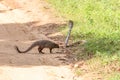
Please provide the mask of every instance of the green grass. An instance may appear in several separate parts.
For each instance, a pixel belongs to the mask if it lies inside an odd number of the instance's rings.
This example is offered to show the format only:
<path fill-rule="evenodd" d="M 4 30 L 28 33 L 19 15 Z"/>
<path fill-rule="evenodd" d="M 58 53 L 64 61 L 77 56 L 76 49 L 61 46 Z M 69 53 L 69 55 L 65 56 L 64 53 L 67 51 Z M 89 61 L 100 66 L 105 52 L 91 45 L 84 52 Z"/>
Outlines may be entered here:
<path fill-rule="evenodd" d="M 74 21 L 74 27 L 72 32 L 72 36 L 74 39 L 75 40 L 79 40 L 83 39 L 87 40 L 87 43 L 85 45 L 86 50 L 90 52 L 95 52 L 93 53 L 99 52 L 104 53 L 102 52 L 112 53 L 117 52 L 120 48 L 120 0 L 47 0 L 48 2 L 52 4 L 52 5 L 59 13 L 62 16 L 66 19 L 68 20 L 70 19 Z"/>
<path fill-rule="evenodd" d="M 68 20 L 72 20 L 74 21 L 74 25 L 71 36 L 74 41 L 79 40 L 85 40 L 88 42 L 86 43 L 85 43 L 84 47 L 86 51 L 86 53 L 90 53 L 94 54 L 93 61 L 94 59 L 101 60 L 99 65 L 107 65 L 112 63 L 110 62 L 118 61 L 119 63 L 120 59 L 120 0 L 45 0 L 47 1 L 55 8 L 59 15 L 61 15 L 64 19 Z M 120 80 L 117 78 L 120 78 L 120 75 L 115 76 L 113 73 L 113 78 L 108 79 L 111 80 Z M 62 31 L 67 33 L 67 29 L 65 29 Z M 91 64 L 91 59 L 90 62 Z"/>
<path fill-rule="evenodd" d="M 106 80 L 120 80 L 120 73 L 119 72 L 115 72 L 111 74 Z"/>

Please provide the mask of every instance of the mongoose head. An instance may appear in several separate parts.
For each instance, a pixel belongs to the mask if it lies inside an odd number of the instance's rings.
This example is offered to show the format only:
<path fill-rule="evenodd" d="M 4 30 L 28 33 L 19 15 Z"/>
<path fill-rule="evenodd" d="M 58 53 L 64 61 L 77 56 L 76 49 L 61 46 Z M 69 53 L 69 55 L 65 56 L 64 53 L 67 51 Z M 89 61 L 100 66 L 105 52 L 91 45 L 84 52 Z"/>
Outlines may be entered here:
<path fill-rule="evenodd" d="M 54 46 L 55 48 L 59 48 L 59 45 L 55 43 Z"/>

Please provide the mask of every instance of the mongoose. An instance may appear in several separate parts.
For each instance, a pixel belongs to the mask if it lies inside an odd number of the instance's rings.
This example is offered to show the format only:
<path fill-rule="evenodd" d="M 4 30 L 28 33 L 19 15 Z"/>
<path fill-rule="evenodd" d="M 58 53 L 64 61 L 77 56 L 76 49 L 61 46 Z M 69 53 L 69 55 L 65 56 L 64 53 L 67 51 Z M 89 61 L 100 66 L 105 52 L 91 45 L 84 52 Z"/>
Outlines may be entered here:
<path fill-rule="evenodd" d="M 51 41 L 47 40 L 39 40 L 41 41 L 37 41 L 32 44 L 28 49 L 24 51 L 20 51 L 18 47 L 16 45 L 15 48 L 19 53 L 25 53 L 29 51 L 33 48 L 37 46 L 38 46 L 38 49 L 39 53 L 45 54 L 41 51 L 45 48 L 49 48 L 50 49 L 50 53 L 52 53 L 52 49 L 55 48 L 59 48 L 59 45 Z"/>
<path fill-rule="evenodd" d="M 68 34 L 65 41 L 65 47 L 67 47 L 68 42 L 70 35 L 73 25 L 73 21 L 71 20 L 69 20 L 68 25 L 69 29 Z"/>

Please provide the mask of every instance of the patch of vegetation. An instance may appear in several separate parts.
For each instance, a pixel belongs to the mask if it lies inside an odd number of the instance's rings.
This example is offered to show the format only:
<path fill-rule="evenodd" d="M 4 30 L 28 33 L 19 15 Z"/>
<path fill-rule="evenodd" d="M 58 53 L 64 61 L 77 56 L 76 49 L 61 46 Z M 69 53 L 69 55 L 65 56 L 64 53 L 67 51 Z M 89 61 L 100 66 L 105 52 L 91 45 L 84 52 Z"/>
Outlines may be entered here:
<path fill-rule="evenodd" d="M 111 74 L 106 80 L 120 80 L 120 73 L 119 72 L 115 72 Z"/>
<path fill-rule="evenodd" d="M 86 53 L 83 55 L 81 56 L 87 56 L 88 54 L 89 53 L 95 56 L 91 58 L 93 59 L 88 60 L 92 66 L 92 62 L 93 60 L 93 65 L 97 60 L 99 63 L 99 67 L 100 65 L 103 69 L 104 67 L 102 66 L 108 66 L 115 63 L 120 61 L 120 0 L 47 0 L 58 12 L 62 17 L 68 20 L 73 20 L 74 22 L 74 26 L 71 34 L 74 40 L 85 40 L 87 41 L 84 46 Z M 115 73 L 116 75 L 111 76 L 108 80 L 118 80 L 120 79 L 119 74 Z M 66 32 L 67 30 L 68 29 L 64 29 L 63 32 Z M 117 68 L 120 63 L 118 63 L 118 65 L 114 68 Z M 114 69 L 111 73 L 115 72 Z M 98 69 L 97 65 L 96 67 L 95 65 L 96 69 Z M 78 53 L 79 58 L 81 58 Z M 94 65 L 93 68 L 94 70 Z"/>
<path fill-rule="evenodd" d="M 51 3 L 60 14 L 62 16 L 68 20 L 70 19 L 74 21 L 75 24 L 72 33 L 72 35 L 76 41 L 77 40 L 84 39 L 88 41 L 85 46 L 86 50 L 91 52 L 91 51 L 95 53 L 98 52 L 102 52 L 100 53 L 107 52 L 111 52 L 113 53 L 119 50 L 120 48 L 120 13 L 120 1 L 118 0 L 83 0 L 46 0 Z"/>
<path fill-rule="evenodd" d="M 76 68 L 75 71 L 74 71 L 77 76 L 79 76 L 83 73 L 82 70 L 81 70 L 78 68 Z"/>

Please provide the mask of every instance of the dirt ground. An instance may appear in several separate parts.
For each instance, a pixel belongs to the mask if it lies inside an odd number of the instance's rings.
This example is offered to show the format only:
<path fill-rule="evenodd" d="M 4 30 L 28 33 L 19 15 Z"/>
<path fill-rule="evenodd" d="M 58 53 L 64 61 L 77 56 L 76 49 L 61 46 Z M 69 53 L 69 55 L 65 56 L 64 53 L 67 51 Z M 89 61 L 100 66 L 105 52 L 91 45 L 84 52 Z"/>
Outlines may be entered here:
<path fill-rule="evenodd" d="M 22 50 L 24 50 L 30 46 L 34 41 L 39 40 L 47 39 L 55 42 L 59 44 L 59 45 L 63 45 L 65 39 L 61 36 L 63 35 L 55 28 L 63 26 L 64 24 L 64 20 L 57 16 L 54 15 L 56 14 L 52 12 L 55 11 L 49 7 L 51 6 L 49 5 L 43 0 L 11 0 L 13 1 L 7 0 L 1 0 L 0 3 L 0 51 L 0 80 L 78 80 L 76 79 L 74 79 L 74 75 L 72 71 L 69 66 L 69 64 L 74 60 L 71 58 L 65 58 L 66 54 L 62 52 L 64 51 L 61 49 L 54 49 L 53 52 L 55 54 L 50 54 L 48 49 L 44 49 L 43 51 L 47 54 L 39 54 L 36 48 L 24 54 L 19 54 L 14 48 L 15 45 L 20 46 L 18 47 Z M 78 79 L 80 80 L 82 80 L 83 79 Z"/>

